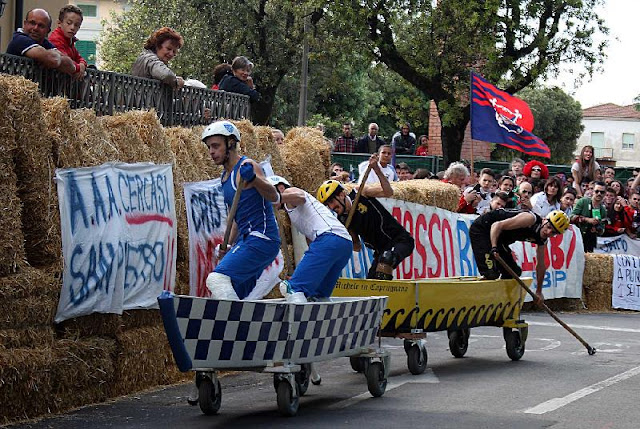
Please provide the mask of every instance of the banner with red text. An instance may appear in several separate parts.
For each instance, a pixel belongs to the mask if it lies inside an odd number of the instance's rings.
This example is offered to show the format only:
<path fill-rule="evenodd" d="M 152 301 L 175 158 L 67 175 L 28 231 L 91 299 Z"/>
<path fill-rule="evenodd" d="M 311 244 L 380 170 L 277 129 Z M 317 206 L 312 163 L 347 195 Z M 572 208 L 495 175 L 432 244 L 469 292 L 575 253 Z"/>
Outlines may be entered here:
<path fill-rule="evenodd" d="M 437 208 L 393 199 L 381 199 L 379 200 L 415 239 L 415 248 L 413 254 L 406 258 L 394 272 L 394 279 L 415 279 L 478 275 L 469 237 L 469 227 L 477 215 L 460 214 Z M 546 299 L 566 297 L 579 299 L 582 295 L 582 277 L 584 269 L 584 254 L 581 233 L 573 226 L 564 235 L 555 237 L 549 240 L 545 257 L 547 268 L 543 285 L 543 292 Z M 361 251 L 354 254 L 342 274 L 344 278 L 365 278 L 373 260 L 373 251 L 363 245 Z M 522 276 L 533 277 L 535 286 L 535 246 L 530 242 L 516 242 L 511 247 L 514 252 L 514 257 L 523 270 Z"/>
<path fill-rule="evenodd" d="M 217 264 L 215 253 L 216 246 L 222 243 L 226 227 L 228 211 L 224 201 L 220 178 L 207 181 L 187 183 L 184 186 L 185 201 L 189 233 L 189 247 L 190 295 L 200 297 L 209 297 L 210 293 L 206 286 L 206 278 L 215 268 Z M 269 292 L 279 280 L 279 276 L 284 266 L 284 259 L 281 251 L 272 264 L 265 269 L 257 281 L 254 289 L 246 299 L 260 299 Z"/>

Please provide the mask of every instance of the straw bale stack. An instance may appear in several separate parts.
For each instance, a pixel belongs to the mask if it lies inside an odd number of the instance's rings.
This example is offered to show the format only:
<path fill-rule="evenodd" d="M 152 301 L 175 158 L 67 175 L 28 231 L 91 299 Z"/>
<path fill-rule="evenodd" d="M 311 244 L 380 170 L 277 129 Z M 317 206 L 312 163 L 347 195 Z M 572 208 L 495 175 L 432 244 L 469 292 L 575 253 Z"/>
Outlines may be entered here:
<path fill-rule="evenodd" d="M 135 110 L 117 114 L 116 116 L 130 125 L 135 131 L 143 146 L 146 146 L 148 150 L 148 158 L 142 159 L 136 161 L 149 161 L 158 164 L 165 164 L 174 163 L 175 159 L 168 140 L 163 128 L 154 110 L 148 111 Z M 147 151 L 142 151 L 141 153 L 147 153 Z"/>
<path fill-rule="evenodd" d="M 33 327 L 10 329 L 0 329 L 0 349 L 5 348 L 9 349 L 14 348 L 40 348 L 50 346 L 54 343 L 55 337 L 54 329 L 50 326 L 36 326 L 38 327 Z"/>
<path fill-rule="evenodd" d="M 78 339 L 91 337 L 95 336 L 112 338 L 116 338 L 119 333 L 122 332 L 123 324 L 121 316 L 117 314 L 107 313 L 93 313 L 88 315 L 65 320 L 57 325 L 57 329 L 61 337 L 67 339 Z"/>
<path fill-rule="evenodd" d="M 18 195 L 23 205 L 22 216 L 23 232 L 25 239 L 25 251 L 28 261 L 33 265 L 43 265 L 55 259 L 48 251 L 51 247 L 59 244 L 58 239 L 47 231 L 54 211 L 50 205 L 50 195 L 56 191 L 51 177 L 55 167 L 52 157 L 52 142 L 46 131 L 37 84 L 18 76 L 3 76 L 0 80 L 0 91 L 5 93 L 7 103 L 2 106 L 9 114 L 15 131 L 16 147 L 14 157 L 18 188 Z"/>
<path fill-rule="evenodd" d="M 0 277 L 0 326 L 4 329 L 23 329 L 23 328 L 52 326 L 54 316 L 56 311 L 61 287 L 60 282 L 52 273 L 42 270 L 26 267 L 18 273 L 4 277 Z"/>
<path fill-rule="evenodd" d="M 144 327 L 155 327 L 162 326 L 162 319 L 159 310 L 155 309 L 137 309 L 135 310 L 130 310 L 124 311 L 121 317 L 123 329 L 126 331 L 132 329 Z"/>
<path fill-rule="evenodd" d="M 115 161 L 123 161 L 119 153 L 118 147 L 110 141 L 110 136 L 103 126 L 103 122 L 98 118 L 93 110 L 87 109 L 72 109 L 67 122 L 63 124 L 66 140 L 60 149 L 60 154 L 58 166 L 62 168 L 73 168 L 89 166 L 99 166 L 106 162 Z"/>
<path fill-rule="evenodd" d="M 167 340 L 163 326 L 137 328 L 122 332 L 117 339 L 117 345 L 114 382 L 110 387 L 110 395 L 115 396 L 145 389 L 157 385 L 170 384 L 190 379 L 193 375 L 180 373 L 177 368 Z"/>
<path fill-rule="evenodd" d="M 416 180 L 393 182 L 391 183 L 394 193 L 393 198 L 396 199 L 420 204 L 438 207 L 447 210 L 455 212 L 457 208 L 460 195 L 460 191 L 457 186 L 435 180 L 420 179 Z"/>
<path fill-rule="evenodd" d="M 0 113 L 0 207 L 3 207 L 0 211 L 0 276 L 4 276 L 17 271 L 24 263 L 25 256 L 24 241 L 21 218 L 22 212 L 21 202 L 17 195 L 18 190 L 17 179 L 14 169 L 13 153 L 15 152 L 15 141 L 13 129 L 10 120 L 3 109 Z M 4 104 L 1 95 L 0 103 Z"/>
<path fill-rule="evenodd" d="M 613 279 L 613 256 L 609 255 L 590 253 L 585 253 L 585 265 L 583 277 L 583 281 L 585 285 L 600 282 L 607 282 L 611 283 Z"/>
<path fill-rule="evenodd" d="M 190 295 L 189 277 L 190 279 L 189 263 L 188 258 L 186 259 L 178 260 L 176 264 L 176 282 L 174 290 L 174 293 L 184 295 Z"/>
<path fill-rule="evenodd" d="M 287 133 L 284 143 L 281 148 L 281 153 L 291 176 L 292 181 L 292 185 L 300 188 L 314 195 L 321 183 L 329 177 L 330 163 L 330 149 L 326 143 L 320 131 L 316 129 L 305 127 L 299 127 L 291 130 Z"/>
<path fill-rule="evenodd" d="M 41 99 L 41 103 L 43 116 L 47 129 L 47 134 L 52 144 L 52 153 L 54 164 L 58 167 L 60 149 L 69 139 L 68 129 L 71 115 L 71 109 L 66 98 L 59 97 L 45 98 Z"/>

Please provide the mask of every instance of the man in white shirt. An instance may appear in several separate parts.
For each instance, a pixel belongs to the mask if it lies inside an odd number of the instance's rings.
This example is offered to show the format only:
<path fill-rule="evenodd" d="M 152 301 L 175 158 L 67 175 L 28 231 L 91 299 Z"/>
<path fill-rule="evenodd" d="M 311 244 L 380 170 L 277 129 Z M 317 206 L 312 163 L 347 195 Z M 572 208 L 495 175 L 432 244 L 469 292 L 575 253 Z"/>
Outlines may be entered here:
<path fill-rule="evenodd" d="M 390 182 L 399 181 L 399 179 L 395 169 L 391 164 L 392 154 L 392 150 L 391 145 L 381 145 L 378 152 L 379 156 L 379 162 L 380 168 L 383 174 Z M 359 164 L 359 176 L 358 183 L 360 185 L 369 162 L 368 160 Z M 376 174 L 369 174 L 366 183 L 371 184 L 379 183 L 379 180 Z"/>

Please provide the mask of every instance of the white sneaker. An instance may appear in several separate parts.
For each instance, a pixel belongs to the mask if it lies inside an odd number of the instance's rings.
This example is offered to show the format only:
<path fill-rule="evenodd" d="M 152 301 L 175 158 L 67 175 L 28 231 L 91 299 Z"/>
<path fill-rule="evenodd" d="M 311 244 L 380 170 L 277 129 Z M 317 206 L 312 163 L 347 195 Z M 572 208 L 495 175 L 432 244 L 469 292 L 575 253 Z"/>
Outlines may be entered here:
<path fill-rule="evenodd" d="M 285 298 L 288 303 L 301 304 L 306 303 L 308 302 L 305 296 L 304 292 L 294 292 L 292 293 L 288 293 Z"/>
<path fill-rule="evenodd" d="M 292 292 L 289 282 L 286 280 L 282 280 L 279 284 L 279 290 L 282 296 L 286 298 L 288 294 L 289 296 Z"/>

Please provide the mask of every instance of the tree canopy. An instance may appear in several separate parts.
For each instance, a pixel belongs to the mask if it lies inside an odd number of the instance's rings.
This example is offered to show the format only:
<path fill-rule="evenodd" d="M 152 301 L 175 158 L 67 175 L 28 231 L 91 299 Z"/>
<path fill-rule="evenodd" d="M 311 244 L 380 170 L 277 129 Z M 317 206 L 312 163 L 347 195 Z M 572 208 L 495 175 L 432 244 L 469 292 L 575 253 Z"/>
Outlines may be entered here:
<path fill-rule="evenodd" d="M 442 143 L 445 162 L 459 159 L 465 128 L 469 120 L 469 82 L 470 70 L 475 70 L 513 94 L 542 77 L 555 74 L 562 62 L 583 63 L 589 75 L 602 63 L 606 42 L 594 44 L 593 37 L 598 33 L 608 34 L 608 30 L 595 11 L 595 6 L 602 4 L 602 0 L 565 1 L 559 0 L 441 0 L 435 3 L 429 0 L 354 0 L 350 2 L 336 2 L 329 6 L 331 19 L 344 23 L 367 23 L 350 27 L 357 30 L 352 37 L 366 47 L 377 60 L 385 64 L 421 92 L 436 102 L 442 123 Z"/>

